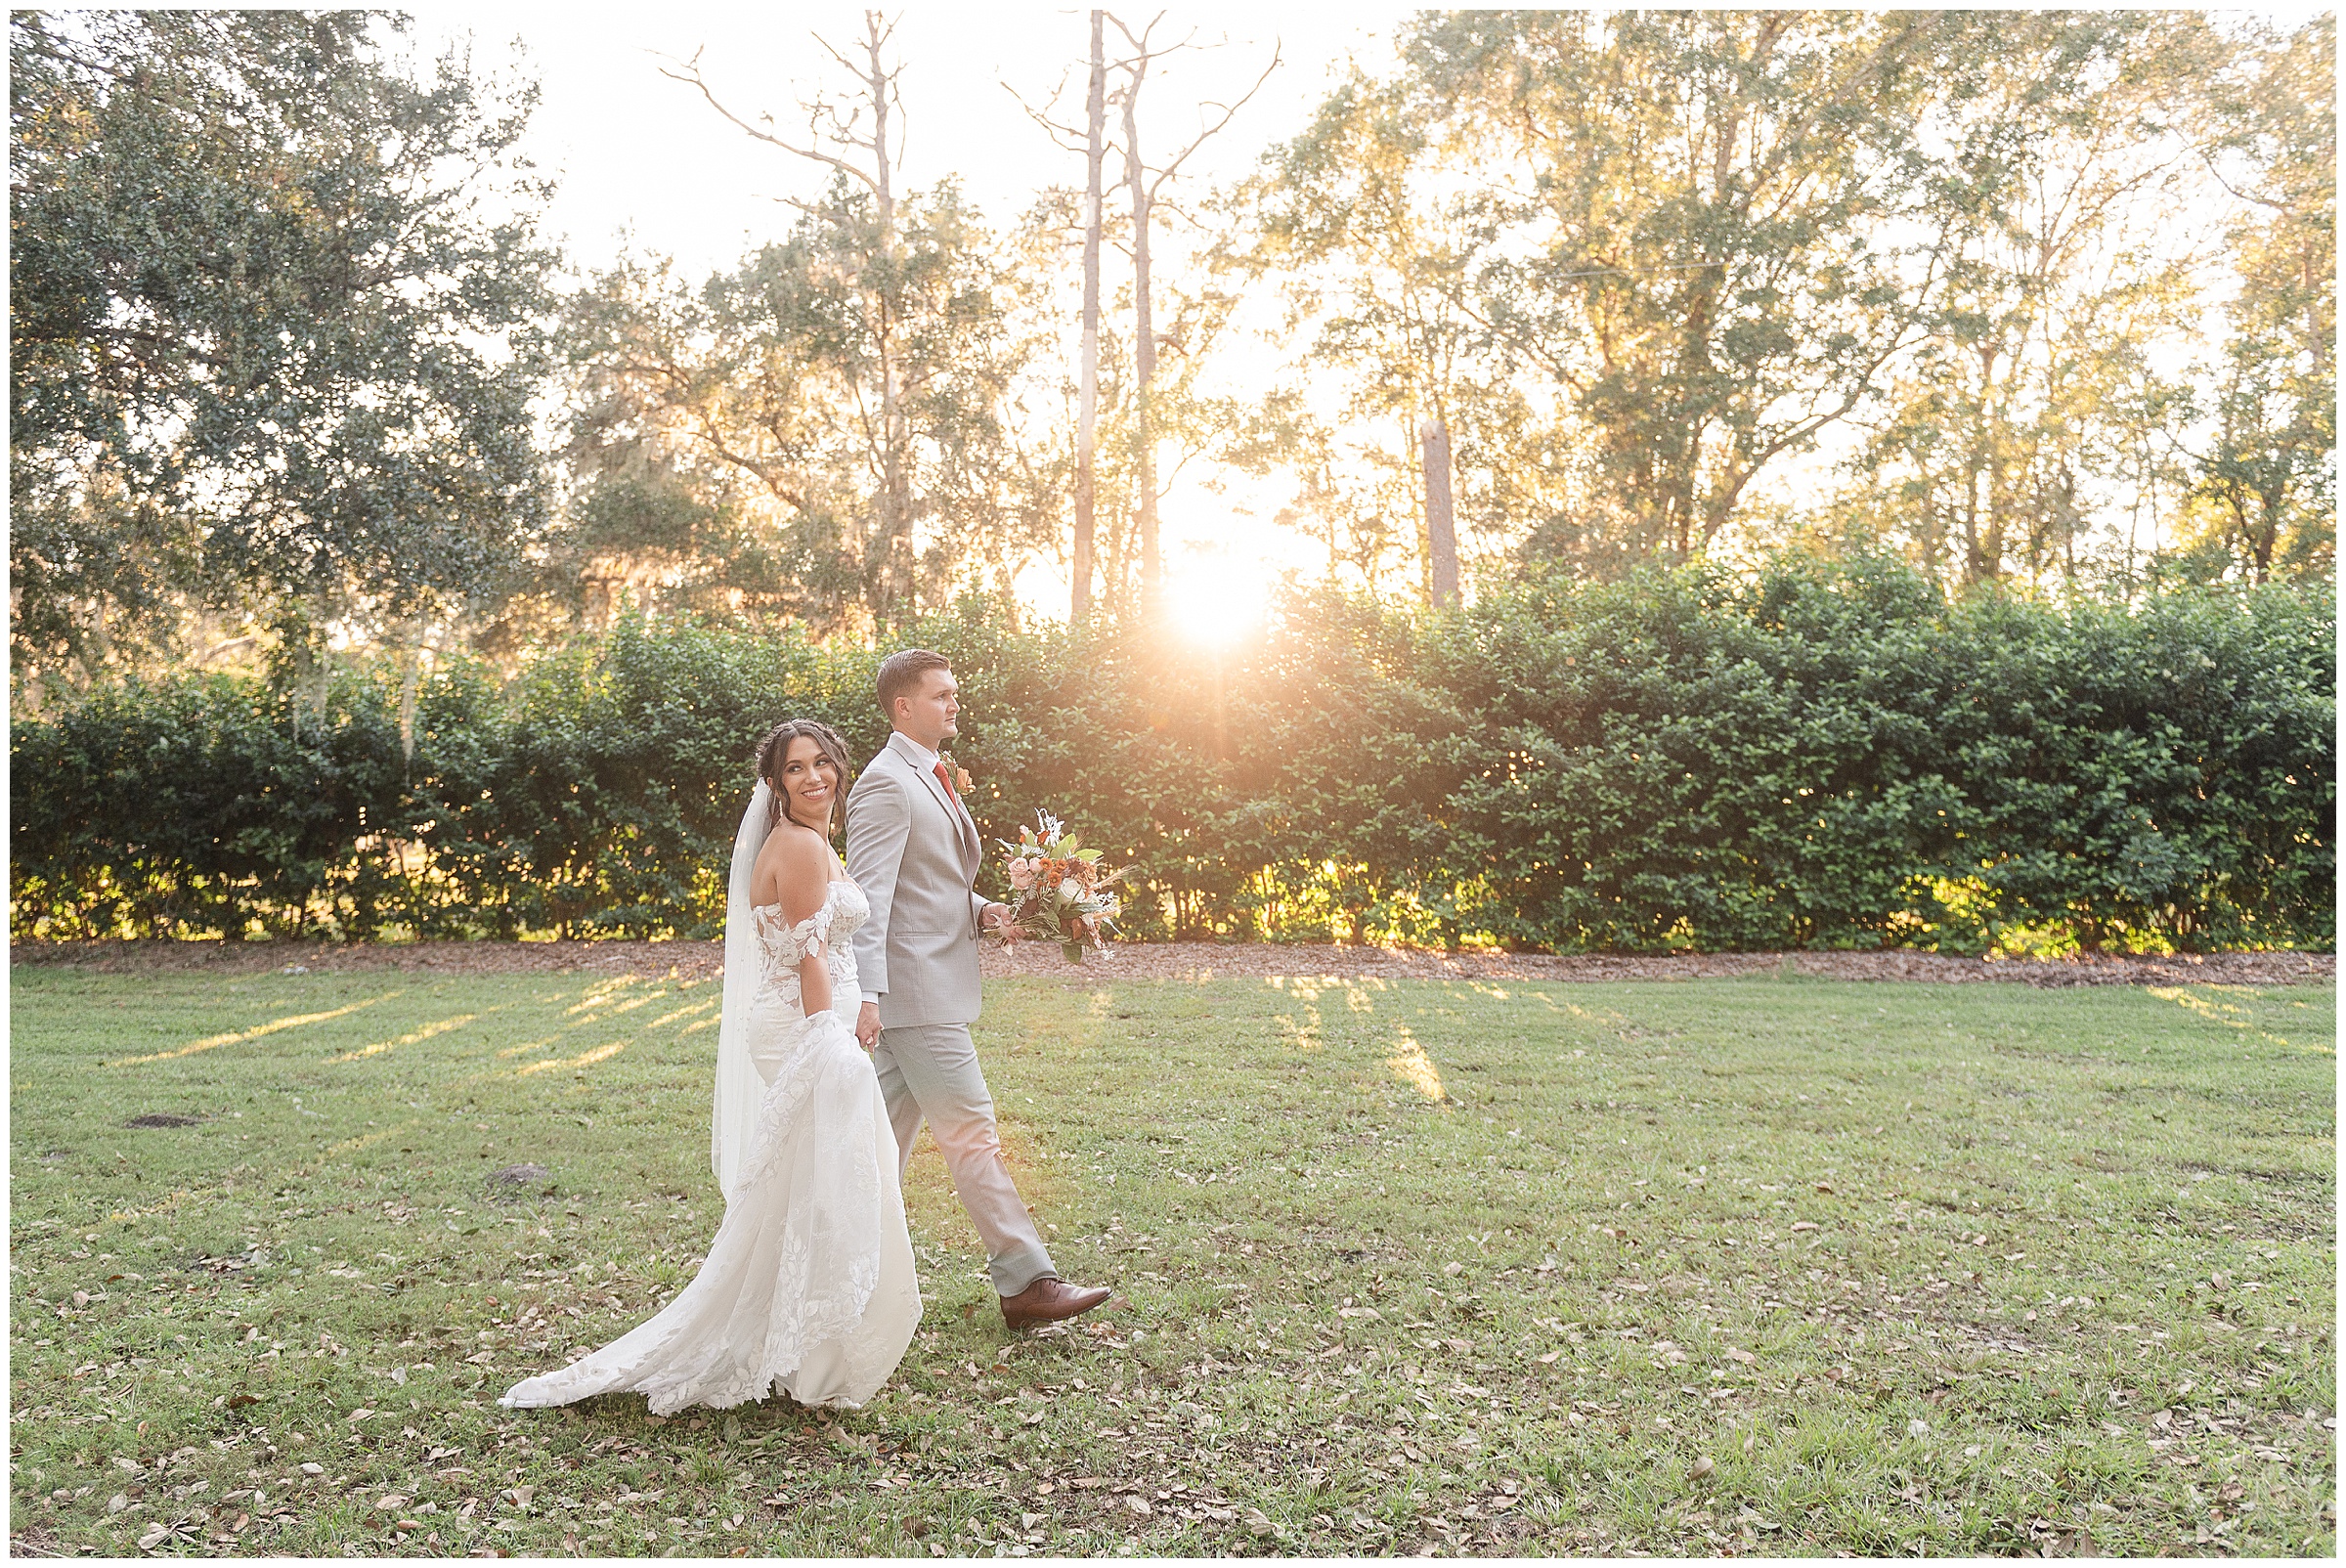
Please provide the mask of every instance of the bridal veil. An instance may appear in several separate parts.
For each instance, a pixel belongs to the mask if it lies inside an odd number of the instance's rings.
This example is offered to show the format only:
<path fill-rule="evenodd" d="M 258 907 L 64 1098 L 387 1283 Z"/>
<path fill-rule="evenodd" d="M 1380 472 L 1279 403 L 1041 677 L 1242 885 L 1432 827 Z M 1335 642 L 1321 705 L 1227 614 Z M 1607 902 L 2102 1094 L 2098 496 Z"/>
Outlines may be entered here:
<path fill-rule="evenodd" d="M 750 1010 L 760 972 L 758 939 L 751 896 L 752 872 L 774 823 L 773 794 L 762 779 L 756 786 L 737 832 L 728 882 L 721 1006 L 712 1130 L 713 1168 L 719 1190 L 730 1202 L 755 1126 L 764 1084 L 752 1060 L 750 1045 Z"/>

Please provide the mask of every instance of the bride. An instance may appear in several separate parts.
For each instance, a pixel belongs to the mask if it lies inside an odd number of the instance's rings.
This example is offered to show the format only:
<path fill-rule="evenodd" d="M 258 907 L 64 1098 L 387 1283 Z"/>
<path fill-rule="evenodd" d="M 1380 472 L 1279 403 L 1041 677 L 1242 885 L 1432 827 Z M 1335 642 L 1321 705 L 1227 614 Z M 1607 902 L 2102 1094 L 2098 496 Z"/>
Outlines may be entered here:
<path fill-rule="evenodd" d="M 758 749 L 759 781 L 735 842 L 729 893 L 712 1157 L 727 1208 L 699 1273 L 666 1309 L 618 1340 L 560 1371 L 519 1382 L 500 1400 L 504 1407 L 552 1407 L 610 1392 L 643 1391 L 656 1415 L 698 1404 L 725 1409 L 780 1390 L 806 1405 L 860 1406 L 882 1385 L 905 1352 L 922 1312 L 899 1186 L 897 1148 L 874 1069 L 852 1033 L 861 996 L 847 936 L 869 915 L 865 897 L 833 852 L 829 837 L 842 812 L 847 765 L 840 736 L 815 720 L 791 719 L 773 729 Z"/>

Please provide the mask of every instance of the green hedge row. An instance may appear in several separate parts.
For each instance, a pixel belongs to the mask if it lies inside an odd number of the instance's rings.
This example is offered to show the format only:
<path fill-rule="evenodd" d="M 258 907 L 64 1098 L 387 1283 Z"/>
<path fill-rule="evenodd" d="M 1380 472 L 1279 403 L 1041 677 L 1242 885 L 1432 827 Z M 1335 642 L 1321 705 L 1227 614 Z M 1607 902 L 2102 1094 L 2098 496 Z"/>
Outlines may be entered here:
<path fill-rule="evenodd" d="M 1125 927 L 1138 936 L 1388 939 L 1573 949 L 2331 945 L 2334 940 L 2334 607 L 2326 594 L 2285 588 L 2163 594 L 2132 607 L 1980 600 L 1950 606 L 1897 566 L 1776 567 L 1755 581 L 1690 571 L 1609 585 L 1533 584 L 1445 616 L 1332 595 L 1289 599 L 1255 640 L 1221 652 L 1117 632 L 1015 632 L 982 600 L 905 634 L 952 656 L 965 692 L 964 761 L 989 837 L 1048 806 L 1147 873 Z M 480 667 L 442 668 L 422 687 L 413 760 L 403 759 L 389 675 L 346 671 L 299 740 L 286 695 L 257 681 L 215 677 L 120 686 L 12 728 L 14 928 L 19 935 L 711 935 L 721 926 L 724 871 L 756 736 L 784 715 L 824 717 L 864 756 L 885 738 L 869 694 L 877 653 L 724 631 L 626 622 L 602 642 L 545 657 L 502 689 Z"/>

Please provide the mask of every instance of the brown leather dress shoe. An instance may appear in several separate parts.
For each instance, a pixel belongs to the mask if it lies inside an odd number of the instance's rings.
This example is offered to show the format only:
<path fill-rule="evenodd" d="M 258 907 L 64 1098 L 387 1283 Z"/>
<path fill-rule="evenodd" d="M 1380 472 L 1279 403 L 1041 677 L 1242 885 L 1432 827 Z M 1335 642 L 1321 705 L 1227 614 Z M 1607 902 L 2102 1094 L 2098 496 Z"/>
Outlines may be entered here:
<path fill-rule="evenodd" d="M 1113 1292 L 1108 1287 L 1076 1287 L 1054 1278 L 1047 1277 L 1036 1281 L 1017 1295 L 999 1298 L 1006 1326 L 1014 1330 L 1072 1318 L 1097 1307 L 1108 1300 Z"/>

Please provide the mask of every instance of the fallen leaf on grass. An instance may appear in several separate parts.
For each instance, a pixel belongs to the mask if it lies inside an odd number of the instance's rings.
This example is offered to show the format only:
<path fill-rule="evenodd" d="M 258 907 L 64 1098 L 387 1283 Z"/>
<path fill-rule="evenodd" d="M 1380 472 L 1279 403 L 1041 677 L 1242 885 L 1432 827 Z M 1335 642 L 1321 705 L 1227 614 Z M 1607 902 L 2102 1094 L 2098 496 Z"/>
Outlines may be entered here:
<path fill-rule="evenodd" d="M 1371 1307 L 1347 1307 L 1339 1309 L 1338 1316 L 1350 1320 L 1382 1321 L 1380 1311 Z"/>
<path fill-rule="evenodd" d="M 1754 1365 L 1758 1358 L 1753 1354 L 1735 1347 L 1730 1346 L 1725 1348 L 1724 1353 L 1728 1359 L 1740 1365 Z"/>
<path fill-rule="evenodd" d="M 1697 1459 L 1689 1468 L 1689 1478 L 1698 1481 L 1710 1476 L 1716 1468 L 1715 1461 L 1710 1457 L 1706 1456 Z"/>
<path fill-rule="evenodd" d="M 1126 1495 L 1123 1500 L 1125 1506 L 1137 1516 L 1150 1516 L 1152 1512 L 1151 1505 L 1147 1500 L 1135 1495 Z"/>

